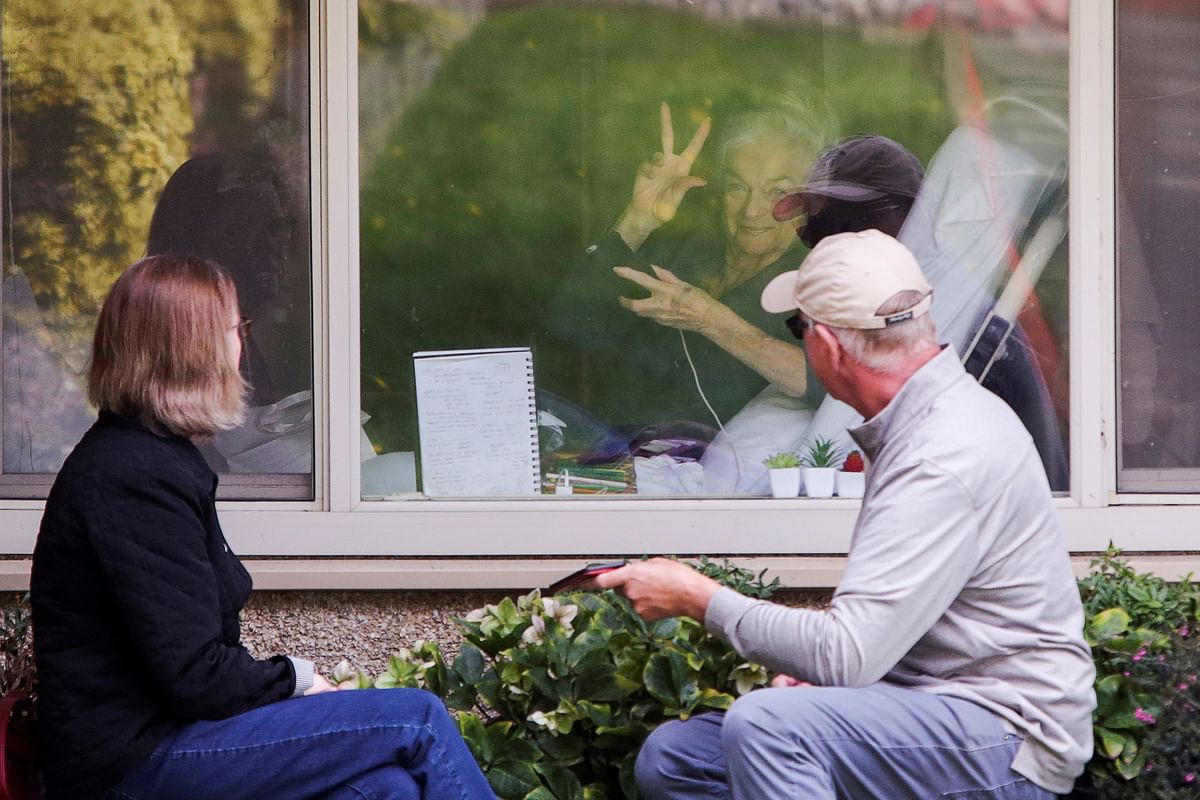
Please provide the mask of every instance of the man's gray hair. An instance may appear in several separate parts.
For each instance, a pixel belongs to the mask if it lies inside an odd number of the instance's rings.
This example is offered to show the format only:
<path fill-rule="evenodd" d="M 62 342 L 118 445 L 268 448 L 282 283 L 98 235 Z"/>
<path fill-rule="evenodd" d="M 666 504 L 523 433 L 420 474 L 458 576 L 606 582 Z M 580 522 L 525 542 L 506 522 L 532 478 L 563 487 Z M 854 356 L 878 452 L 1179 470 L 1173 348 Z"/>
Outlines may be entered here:
<path fill-rule="evenodd" d="M 889 327 L 865 330 L 836 327 L 830 327 L 842 347 L 851 358 L 870 369 L 886 373 L 894 371 L 907 360 L 910 355 L 930 346 L 938 346 L 936 327 L 930 312 Z M 893 295 L 879 307 L 875 314 L 883 316 L 899 313 L 911 308 L 925 296 L 919 291 L 902 291 Z"/>

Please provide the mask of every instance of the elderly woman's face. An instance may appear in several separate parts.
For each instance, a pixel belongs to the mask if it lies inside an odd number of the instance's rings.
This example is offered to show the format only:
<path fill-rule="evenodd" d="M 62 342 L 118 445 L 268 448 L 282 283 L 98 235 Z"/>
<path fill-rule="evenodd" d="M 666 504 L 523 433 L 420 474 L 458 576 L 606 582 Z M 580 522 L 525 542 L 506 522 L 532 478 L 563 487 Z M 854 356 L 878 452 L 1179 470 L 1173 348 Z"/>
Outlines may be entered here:
<path fill-rule="evenodd" d="M 768 141 L 753 141 L 735 150 L 729 164 L 724 184 L 724 222 L 727 236 L 736 249 L 748 255 L 777 257 L 796 241 L 796 231 L 803 218 L 777 222 L 772 215 L 773 205 L 787 192 L 802 184 L 812 158 L 793 145 Z"/>

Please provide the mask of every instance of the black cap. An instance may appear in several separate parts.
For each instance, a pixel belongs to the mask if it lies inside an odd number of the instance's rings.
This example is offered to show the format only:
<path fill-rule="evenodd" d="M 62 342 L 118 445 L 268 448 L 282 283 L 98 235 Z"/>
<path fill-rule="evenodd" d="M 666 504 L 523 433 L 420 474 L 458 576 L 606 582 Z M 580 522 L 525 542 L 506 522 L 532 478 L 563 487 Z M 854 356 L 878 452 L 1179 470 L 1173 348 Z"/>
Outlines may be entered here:
<path fill-rule="evenodd" d="M 773 208 L 774 219 L 781 221 L 797 216 L 804 209 L 804 194 L 817 195 L 854 202 L 864 202 L 890 196 L 916 198 L 923 178 L 923 169 L 918 159 L 899 142 L 880 135 L 860 135 L 847 138 L 821 151 L 803 186 L 780 199 Z"/>

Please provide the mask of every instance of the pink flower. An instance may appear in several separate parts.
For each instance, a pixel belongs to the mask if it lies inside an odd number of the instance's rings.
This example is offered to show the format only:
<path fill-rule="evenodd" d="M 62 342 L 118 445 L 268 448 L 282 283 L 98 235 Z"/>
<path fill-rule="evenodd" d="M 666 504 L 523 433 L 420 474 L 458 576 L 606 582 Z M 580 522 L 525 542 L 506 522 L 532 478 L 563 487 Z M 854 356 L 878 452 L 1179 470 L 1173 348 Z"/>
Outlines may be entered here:
<path fill-rule="evenodd" d="M 1147 725 L 1152 725 L 1156 724 L 1156 720 L 1154 716 L 1139 706 L 1134 712 L 1133 716 L 1137 720 Z"/>
<path fill-rule="evenodd" d="M 1187 773 L 1184 778 L 1185 782 L 1192 783 L 1195 779 L 1195 773 Z"/>
<path fill-rule="evenodd" d="M 1147 653 L 1146 649 L 1139 649 L 1132 658 L 1132 661 L 1139 662 L 1144 658 Z"/>
<path fill-rule="evenodd" d="M 1177 631 L 1180 636 L 1185 638 L 1189 636 L 1190 632 L 1190 628 L 1186 623 L 1180 627 Z"/>
<path fill-rule="evenodd" d="M 1131 677 L 1131 673 L 1129 670 L 1125 670 L 1124 672 L 1123 670 L 1123 676 L 1127 677 Z"/>

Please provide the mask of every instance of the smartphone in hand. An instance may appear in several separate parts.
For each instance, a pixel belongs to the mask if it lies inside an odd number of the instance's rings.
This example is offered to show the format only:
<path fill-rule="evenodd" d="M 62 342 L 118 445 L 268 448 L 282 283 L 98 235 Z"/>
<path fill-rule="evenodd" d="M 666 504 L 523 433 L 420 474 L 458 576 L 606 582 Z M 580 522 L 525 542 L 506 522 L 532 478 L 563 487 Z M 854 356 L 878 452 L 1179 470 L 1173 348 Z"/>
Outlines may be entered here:
<path fill-rule="evenodd" d="M 614 561 L 589 564 L 578 570 L 552 583 L 546 590 L 547 594 L 554 594 L 572 588 L 594 576 L 620 568 L 626 565 L 626 560 L 618 560 Z"/>

